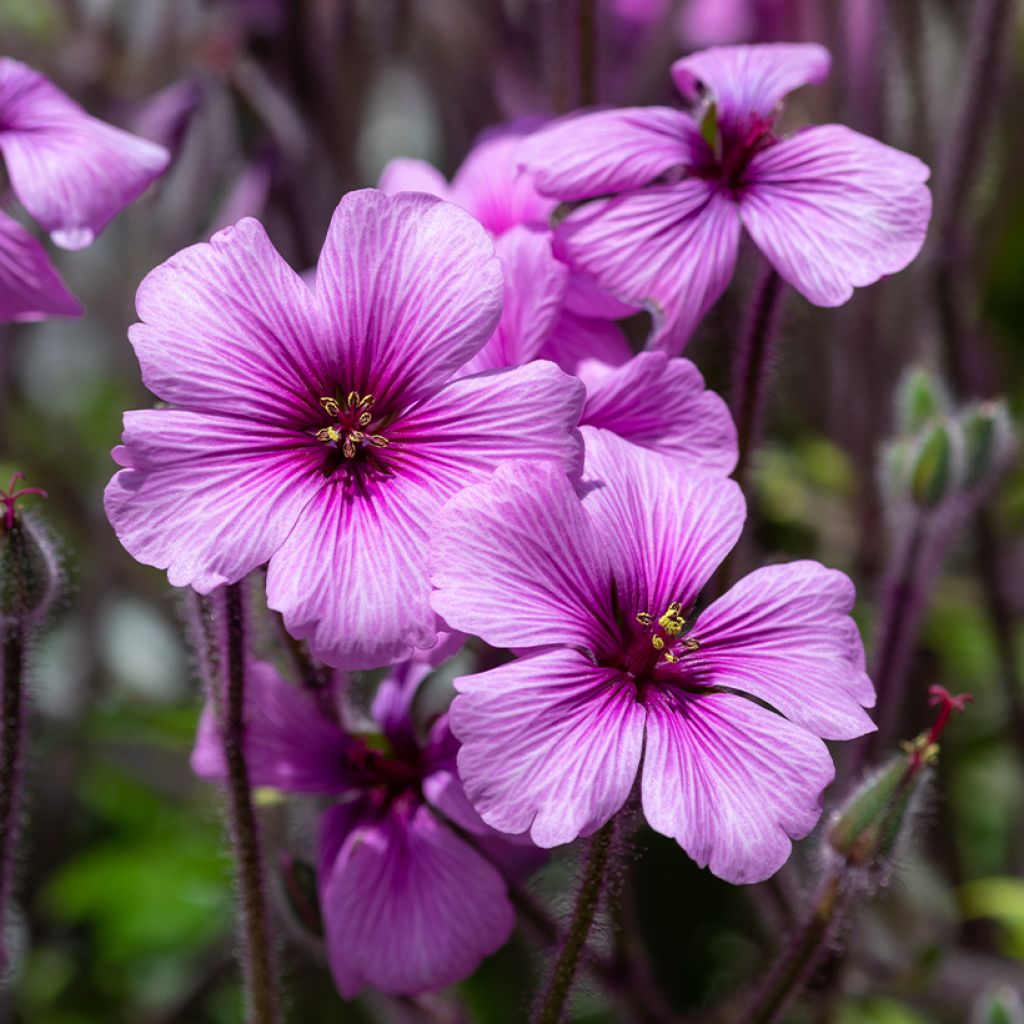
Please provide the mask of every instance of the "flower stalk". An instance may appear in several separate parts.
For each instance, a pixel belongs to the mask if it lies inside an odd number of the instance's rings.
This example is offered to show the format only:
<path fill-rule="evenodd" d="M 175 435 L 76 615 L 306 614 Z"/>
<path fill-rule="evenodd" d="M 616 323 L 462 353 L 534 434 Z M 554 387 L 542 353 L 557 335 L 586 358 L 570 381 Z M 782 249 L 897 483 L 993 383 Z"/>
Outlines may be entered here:
<path fill-rule="evenodd" d="M 590 932 L 603 892 L 614 836 L 614 818 L 600 829 L 592 838 L 589 853 L 566 938 L 547 988 L 542 998 L 535 1024 L 559 1024 L 567 1001 L 580 966 Z"/>
<path fill-rule="evenodd" d="M 0 696 L 0 972 L 8 967 L 8 955 L 6 939 L 18 839 L 18 818 L 21 802 L 23 730 L 23 686 L 27 659 L 25 627 L 19 620 L 0 622 L 0 646 L 2 650 L 2 692 Z"/>

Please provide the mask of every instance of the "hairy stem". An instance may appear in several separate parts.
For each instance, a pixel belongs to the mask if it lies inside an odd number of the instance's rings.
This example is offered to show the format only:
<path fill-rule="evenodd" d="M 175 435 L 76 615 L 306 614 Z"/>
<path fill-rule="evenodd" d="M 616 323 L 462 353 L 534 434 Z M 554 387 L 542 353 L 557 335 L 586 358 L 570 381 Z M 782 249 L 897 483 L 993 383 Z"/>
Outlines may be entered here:
<path fill-rule="evenodd" d="M 614 819 L 600 829 L 591 840 L 589 853 L 568 932 L 548 986 L 542 998 L 536 1020 L 538 1024 L 559 1024 L 581 962 L 589 934 L 600 902 L 613 841 Z"/>
<path fill-rule="evenodd" d="M 236 881 L 241 907 L 241 951 L 249 1014 L 252 1024 L 273 1024 L 277 1019 L 275 979 L 264 884 L 262 857 L 258 824 L 252 800 L 244 743 L 244 699 L 246 668 L 245 625 L 241 591 L 238 585 L 231 585 L 225 590 L 224 605 L 226 637 L 224 660 L 224 686 L 221 731 L 227 775 L 227 798 L 229 826 L 236 867 Z"/>
<path fill-rule="evenodd" d="M 0 624 L 2 636 L 2 693 L 0 697 L 0 776 L 0 971 L 8 966 L 6 939 L 10 903 L 16 862 L 22 762 L 23 690 L 26 656 L 24 626 L 17 620 Z"/>
<path fill-rule="evenodd" d="M 588 106 L 597 101 L 597 21 L 596 0 L 577 0 L 577 31 L 579 87 L 579 105 Z"/>

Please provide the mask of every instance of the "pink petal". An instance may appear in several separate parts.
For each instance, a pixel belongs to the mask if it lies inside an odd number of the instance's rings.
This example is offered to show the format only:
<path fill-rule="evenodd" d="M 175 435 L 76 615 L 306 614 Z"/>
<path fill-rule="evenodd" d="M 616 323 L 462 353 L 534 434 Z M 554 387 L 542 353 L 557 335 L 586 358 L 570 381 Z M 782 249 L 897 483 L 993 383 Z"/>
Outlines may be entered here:
<path fill-rule="evenodd" d="M 646 186 L 666 172 L 693 163 L 695 152 L 706 148 L 691 117 L 683 112 L 663 107 L 636 107 L 600 111 L 567 117 L 551 124 L 529 136 L 520 146 L 519 161 L 532 174 L 539 192 L 564 201 L 582 200 Z"/>
<path fill-rule="evenodd" d="M 116 474 L 104 493 L 106 513 L 123 546 L 139 561 L 166 570 L 172 586 L 191 586 L 203 593 L 238 580 L 269 559 L 290 534 L 303 509 L 323 484 L 321 452 L 315 442 L 304 446 L 300 435 L 271 426 L 179 410 L 160 409 L 125 413 L 123 464 L 129 466 Z"/>
<path fill-rule="evenodd" d="M 0 211 L 0 323 L 39 320 L 51 316 L 77 317 L 83 313 L 83 307 L 67 289 L 43 248 L 21 225 Z"/>
<path fill-rule="evenodd" d="M 433 670 L 432 664 L 426 659 L 413 658 L 397 666 L 379 683 L 371 707 L 370 716 L 380 726 L 383 733 L 392 744 L 415 746 L 416 731 L 412 713 L 414 700 L 421 684 Z"/>
<path fill-rule="evenodd" d="M 148 388 L 161 399 L 211 413 L 240 417 L 248 421 L 294 426 L 323 420 L 317 398 L 330 393 L 319 350 L 321 332 L 312 292 L 276 251 L 259 221 L 247 218 L 215 235 L 210 242 L 187 247 L 150 272 L 140 285 L 135 302 L 141 321 L 128 331 Z M 250 422 L 234 425 L 233 434 L 250 430 Z"/>
<path fill-rule="evenodd" d="M 634 683 L 619 671 L 596 666 L 577 650 L 561 648 L 526 656 L 488 672 L 455 680 L 459 692 L 450 711 L 452 729 L 462 744 L 458 757 L 459 771 L 472 804 L 488 824 L 502 832 L 521 833 L 528 830 L 535 844 L 546 849 L 596 831 L 624 805 L 636 777 L 643 745 L 645 709 L 637 700 Z"/>
<path fill-rule="evenodd" d="M 692 101 L 699 97 L 698 83 L 710 92 L 715 100 L 719 122 L 729 132 L 741 130 L 755 117 L 770 118 L 775 115 L 777 106 L 789 93 L 804 85 L 822 83 L 829 73 L 831 60 L 828 50 L 815 43 L 768 43 L 764 44 L 715 47 L 690 55 L 675 62 L 672 67 L 672 75 L 680 94 Z"/>
<path fill-rule="evenodd" d="M 350 805 L 332 808 L 325 816 L 321 828 L 321 863 L 320 894 L 332 974 L 343 997 L 352 998 L 366 985 L 391 994 L 414 995 L 456 983 L 472 973 L 483 958 L 495 952 L 510 936 L 516 920 L 501 875 L 483 857 L 433 818 L 428 809 L 396 807 L 377 815 Z"/>
<path fill-rule="evenodd" d="M 930 170 L 916 158 L 837 124 L 805 129 L 756 155 L 748 171 L 750 184 L 739 208 L 744 225 L 783 277 L 814 304 L 837 307 L 851 297 L 854 287 L 863 287 L 904 268 L 918 255 L 926 236 L 931 210 L 931 194 L 924 183 Z"/>
<path fill-rule="evenodd" d="M 628 362 L 632 356 L 632 351 L 622 331 L 617 325 L 606 320 L 596 319 L 565 311 L 556 323 L 539 356 L 554 361 L 566 372 L 579 377 L 589 390 L 613 369 Z"/>
<path fill-rule="evenodd" d="M 463 490 L 444 507 L 432 530 L 433 606 L 448 624 L 464 632 L 478 635 L 494 646 L 528 647 L 559 643 L 575 643 L 594 649 L 605 649 L 617 633 L 610 617 L 607 561 L 571 484 L 561 467 L 552 463 L 504 464 L 489 482 Z"/>
<path fill-rule="evenodd" d="M 377 187 L 389 196 L 402 192 L 422 192 L 447 200 L 451 200 L 450 189 L 447 181 L 441 173 L 427 161 L 408 158 L 397 158 L 389 162 L 382 171 Z"/>
<path fill-rule="evenodd" d="M 676 185 L 656 186 L 607 200 L 597 200 L 576 210 L 558 228 L 555 236 L 571 262 L 594 276 L 600 286 L 618 299 L 650 310 L 655 321 L 654 344 L 676 355 L 682 350 L 699 321 L 727 287 L 735 266 L 741 226 L 734 201 L 702 179 L 687 179 Z"/>
<path fill-rule="evenodd" d="M 503 279 L 490 239 L 473 218 L 453 205 L 423 194 L 405 193 L 390 197 L 374 189 L 345 194 L 335 211 L 317 269 L 316 290 L 332 342 L 334 379 L 344 381 L 346 388 L 375 396 L 378 408 L 397 407 L 428 395 L 482 348 L 497 326 L 502 304 Z"/>
<path fill-rule="evenodd" d="M 657 617 L 674 601 L 688 609 L 739 536 L 745 517 L 745 502 L 737 483 L 660 456 L 597 428 L 585 427 L 586 460 L 583 504 L 593 522 L 596 536 L 600 538 L 612 560 L 621 606 L 634 612 L 645 611 Z"/>
<path fill-rule="evenodd" d="M 318 707 L 312 695 L 283 680 L 268 663 L 257 662 L 250 665 L 246 678 L 245 701 L 245 743 L 251 784 L 291 792 L 321 794 L 339 794 L 353 787 L 355 781 L 345 769 L 345 755 L 352 742 Z M 208 703 L 203 711 L 191 760 L 192 770 L 202 778 L 223 780 L 226 776 L 223 748 L 213 709 Z"/>
<path fill-rule="evenodd" d="M 701 642 L 701 648 L 685 659 L 686 673 L 702 685 L 722 686 L 747 693 L 772 705 L 789 718 L 826 739 L 850 739 L 875 729 L 862 707 L 874 706 L 874 688 L 864 670 L 864 650 L 857 627 L 849 615 L 856 595 L 849 577 L 814 562 L 803 561 L 761 568 L 745 577 L 701 614 L 691 634 Z"/>
<path fill-rule="evenodd" d="M 12 59 L 0 58 L 0 146 L 13 189 L 28 212 L 49 232 L 56 245 L 75 250 L 88 246 L 118 212 L 137 198 L 166 167 L 170 156 L 165 149 L 91 117 L 40 73 Z"/>
<path fill-rule="evenodd" d="M 518 366 L 534 359 L 552 330 L 560 314 L 568 277 L 568 268 L 552 255 L 549 235 L 518 226 L 510 229 L 496 241 L 495 250 L 501 263 L 505 282 L 503 311 L 497 330 L 482 350 L 471 359 L 462 372 L 473 373 L 496 368 Z"/>
<path fill-rule="evenodd" d="M 680 358 L 669 358 L 662 352 L 645 352 L 637 355 L 623 366 L 612 369 L 601 379 L 590 386 L 581 422 L 608 430 L 633 443 L 679 460 L 690 466 L 726 475 L 732 472 L 737 460 L 736 430 L 726 403 L 713 391 L 705 390 L 703 377 L 693 362 Z"/>
<path fill-rule="evenodd" d="M 834 768 L 824 743 L 806 730 L 741 697 L 724 693 L 695 695 L 658 688 L 647 695 L 647 729 L 642 782 L 643 813 L 653 829 L 676 840 L 696 862 L 727 881 L 739 884 L 761 881 L 775 873 L 789 857 L 792 841 L 810 833 L 821 815 L 822 792 L 833 778 Z"/>
<path fill-rule="evenodd" d="M 520 170 L 518 156 L 523 137 L 529 130 L 526 125 L 514 125 L 484 134 L 475 144 L 452 180 L 451 200 L 475 216 L 491 235 L 499 236 L 517 225 L 545 228 L 558 202 L 539 193 L 531 175 Z"/>
<path fill-rule="evenodd" d="M 339 476 L 327 482 L 296 519 L 291 534 L 271 557 L 267 579 L 267 597 L 270 607 L 282 613 L 290 635 L 308 642 L 315 656 L 342 669 L 368 669 L 404 661 L 416 649 L 434 646 L 438 630 L 429 602 L 430 590 L 426 555 L 432 519 L 442 500 L 436 490 L 398 474 L 349 490 Z"/>
<path fill-rule="evenodd" d="M 571 261 L 566 253 L 558 246 L 556 237 L 555 255 L 570 266 L 570 276 L 565 298 L 565 308 L 567 312 L 586 319 L 597 318 L 604 320 L 619 320 L 627 318 L 638 312 L 636 308 L 617 300 L 601 289 L 590 275 L 578 268 L 570 265 Z"/>

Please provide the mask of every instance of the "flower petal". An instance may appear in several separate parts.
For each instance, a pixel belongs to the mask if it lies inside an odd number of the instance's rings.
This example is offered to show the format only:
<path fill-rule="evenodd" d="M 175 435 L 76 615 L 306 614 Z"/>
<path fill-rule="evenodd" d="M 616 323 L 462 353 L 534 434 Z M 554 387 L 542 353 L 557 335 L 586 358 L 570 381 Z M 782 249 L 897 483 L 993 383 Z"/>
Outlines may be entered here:
<path fill-rule="evenodd" d="M 552 255 L 550 235 L 518 226 L 510 229 L 495 242 L 495 251 L 501 263 L 505 282 L 503 311 L 497 329 L 484 348 L 471 359 L 461 373 L 466 374 L 497 368 L 519 366 L 535 358 L 559 318 L 569 273 L 568 268 Z"/>
<path fill-rule="evenodd" d="M 692 119 L 687 113 L 664 107 L 635 107 L 600 111 L 566 117 L 535 132 L 522 143 L 519 152 L 520 164 L 533 174 L 537 189 L 544 194 L 565 201 L 583 200 L 645 186 L 672 169 L 692 165 L 695 154 L 706 148 Z"/>
<path fill-rule="evenodd" d="M 577 650 L 562 648 L 534 653 L 487 672 L 455 680 L 459 692 L 450 711 L 452 729 L 462 744 L 457 764 L 471 802 L 487 824 L 506 833 L 528 832 L 539 847 L 550 848 L 596 831 L 624 805 L 636 777 L 643 745 L 644 709 L 637 699 L 634 683 L 619 671 L 596 666 Z"/>
<path fill-rule="evenodd" d="M 615 634 L 609 606 L 609 572 L 604 554 L 569 479 L 557 464 L 540 462 L 534 465 L 518 463 L 501 466 L 490 481 L 464 490 L 445 506 L 434 524 L 432 545 L 433 607 L 448 623 L 461 631 L 478 635 L 494 646 L 528 647 L 562 643 L 578 643 L 594 650 L 606 648 Z"/>
<path fill-rule="evenodd" d="M 633 443 L 679 460 L 688 465 L 725 475 L 731 473 L 738 459 L 736 430 L 726 403 L 713 391 L 705 390 L 703 378 L 694 363 L 682 358 L 668 358 L 663 352 L 642 352 L 624 365 L 614 369 L 588 388 L 588 396 L 581 422 L 606 429 Z"/>
<path fill-rule="evenodd" d="M 331 335 L 333 379 L 344 382 L 345 389 L 374 395 L 378 408 L 394 408 L 428 395 L 480 350 L 496 328 L 502 305 L 503 279 L 490 239 L 474 219 L 454 205 L 420 193 L 402 193 L 391 197 L 373 189 L 345 194 L 335 211 L 317 268 L 316 292 Z"/>
<path fill-rule="evenodd" d="M 317 351 L 320 333 L 313 294 L 277 252 L 259 221 L 247 218 L 213 236 L 210 242 L 187 247 L 150 272 L 139 287 L 136 302 L 141 321 L 128 331 L 148 388 L 162 400 L 213 413 L 243 417 L 249 421 L 295 426 L 323 421 L 317 398 L 328 393 L 323 361 Z M 248 424 L 236 426 L 235 433 L 250 429 Z"/>
<path fill-rule="evenodd" d="M 501 874 L 478 853 L 435 819 L 427 808 L 395 807 L 376 816 L 359 806 L 345 805 L 328 810 L 321 825 L 320 896 L 331 968 L 341 995 L 351 999 L 367 984 L 389 994 L 414 995 L 453 984 L 472 973 L 483 958 L 507 942 L 516 921 Z"/>
<path fill-rule="evenodd" d="M 304 447 L 293 432 L 249 422 L 243 432 L 235 419 L 169 409 L 126 412 L 123 450 L 118 460 L 127 467 L 118 472 L 107 487 L 104 500 L 107 515 L 121 543 L 138 561 L 166 570 L 172 586 L 192 586 L 201 593 L 238 580 L 270 558 L 293 529 L 301 513 L 324 482 L 320 469 L 322 454 L 317 447 Z"/>
<path fill-rule="evenodd" d="M 805 129 L 756 155 L 748 170 L 749 186 L 740 206 L 741 219 L 753 238 L 784 278 L 814 304 L 837 307 L 851 297 L 854 287 L 863 287 L 906 267 L 918 254 L 926 236 L 931 210 L 931 194 L 924 183 L 930 171 L 920 160 L 837 124 Z"/>
<path fill-rule="evenodd" d="M 378 188 L 389 196 L 408 191 L 426 193 L 444 199 L 451 199 L 448 182 L 434 166 L 424 160 L 407 158 L 398 158 L 390 161 L 381 172 Z"/>
<path fill-rule="evenodd" d="M 539 353 L 540 357 L 552 360 L 566 372 L 579 377 L 589 390 L 614 368 L 627 363 L 632 356 L 632 351 L 622 331 L 617 325 L 606 320 L 586 317 L 565 310 L 554 326 L 551 334 Z"/>
<path fill-rule="evenodd" d="M 320 710 L 311 694 L 283 680 L 271 664 L 256 662 L 249 665 L 245 686 L 245 743 L 250 781 L 253 786 L 270 787 L 289 792 L 320 794 L 340 794 L 353 787 L 356 779 L 345 770 L 345 754 L 353 741 Z M 202 714 L 191 759 L 192 770 L 202 778 L 222 780 L 227 776 L 222 744 L 213 707 L 208 702 Z"/>
<path fill-rule="evenodd" d="M 715 47 L 685 57 L 672 64 L 672 75 L 678 90 L 688 101 L 698 99 L 701 85 L 714 96 L 719 122 L 727 132 L 742 130 L 752 117 L 771 118 L 786 95 L 804 85 L 822 83 L 829 73 L 831 60 L 828 50 L 815 43 L 768 43 L 764 44 Z"/>
<path fill-rule="evenodd" d="M 702 179 L 688 179 L 675 185 L 655 186 L 608 200 L 597 200 L 576 210 L 557 227 L 556 240 L 571 262 L 594 276 L 600 286 L 618 299 L 650 310 L 655 322 L 654 345 L 677 355 L 682 350 L 697 324 L 726 288 L 735 266 L 741 226 L 734 201 Z"/>
<path fill-rule="evenodd" d="M 0 147 L 14 191 L 26 209 L 50 234 L 55 244 L 71 250 L 88 246 L 118 212 L 137 198 L 166 167 L 170 157 L 166 149 L 91 117 L 41 74 L 15 60 L 0 58 L 0 110 L 4 111 L 0 132 Z"/>
<path fill-rule="evenodd" d="M 77 317 L 83 313 L 83 307 L 67 289 L 40 243 L 12 218 L 0 211 L 0 323 L 38 320 L 51 316 Z"/>
<path fill-rule="evenodd" d="M 802 838 L 813 829 L 821 814 L 823 790 L 833 779 L 834 768 L 824 743 L 810 732 L 739 696 L 722 693 L 695 695 L 660 688 L 647 693 L 647 728 L 642 781 L 642 799 L 645 816 L 653 829 L 676 840 L 696 862 L 727 881 L 738 884 L 762 881 L 776 872 L 789 857 L 792 839 Z"/>
<path fill-rule="evenodd" d="M 722 686 L 741 691 L 769 703 L 787 717 L 826 739 L 850 739 L 875 729 L 863 708 L 874 705 L 874 688 L 864 669 L 864 650 L 856 624 L 849 616 L 855 597 L 854 587 L 846 575 L 809 560 L 762 568 L 746 576 L 700 615 L 691 634 L 701 642 L 700 649 L 685 657 L 685 673 L 703 685 Z"/>
<path fill-rule="evenodd" d="M 745 517 L 745 502 L 736 482 L 669 460 L 597 428 L 584 427 L 587 458 L 584 476 L 585 493 L 583 504 L 593 522 L 595 534 L 611 557 L 621 605 L 632 613 L 643 611 L 659 616 L 673 601 L 688 609 L 739 536 Z"/>

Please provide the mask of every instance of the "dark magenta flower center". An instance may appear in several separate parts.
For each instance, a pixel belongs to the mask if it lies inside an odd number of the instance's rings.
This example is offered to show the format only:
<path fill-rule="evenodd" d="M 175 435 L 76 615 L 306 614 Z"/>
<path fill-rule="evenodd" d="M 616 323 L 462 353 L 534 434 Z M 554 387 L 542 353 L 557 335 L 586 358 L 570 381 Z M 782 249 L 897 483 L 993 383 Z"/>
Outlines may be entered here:
<path fill-rule="evenodd" d="M 389 475 L 390 469 L 382 453 L 391 443 L 383 432 L 395 418 L 374 409 L 374 396 L 370 394 L 363 395 L 351 390 L 344 398 L 327 396 L 319 398 L 319 403 L 329 421 L 326 426 L 316 429 L 314 436 L 328 448 L 323 469 L 325 475 L 331 475 L 344 468 L 349 476 L 354 474 Z"/>
<path fill-rule="evenodd" d="M 715 124 L 714 139 L 706 139 L 709 143 L 705 159 L 698 161 L 692 169 L 694 176 L 719 182 L 730 191 L 744 187 L 746 171 L 754 157 L 777 141 L 774 132 L 774 117 L 753 114 L 741 125 L 723 126 L 720 121 Z"/>
<path fill-rule="evenodd" d="M 346 768 L 360 788 L 370 792 L 386 801 L 390 801 L 408 794 L 419 795 L 423 773 L 420 752 L 412 747 L 400 750 L 389 745 L 383 749 L 370 743 L 364 737 L 354 737 L 344 756 Z"/>

